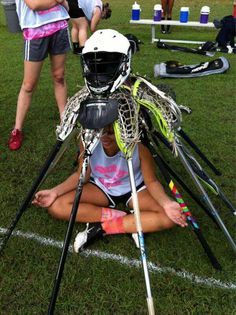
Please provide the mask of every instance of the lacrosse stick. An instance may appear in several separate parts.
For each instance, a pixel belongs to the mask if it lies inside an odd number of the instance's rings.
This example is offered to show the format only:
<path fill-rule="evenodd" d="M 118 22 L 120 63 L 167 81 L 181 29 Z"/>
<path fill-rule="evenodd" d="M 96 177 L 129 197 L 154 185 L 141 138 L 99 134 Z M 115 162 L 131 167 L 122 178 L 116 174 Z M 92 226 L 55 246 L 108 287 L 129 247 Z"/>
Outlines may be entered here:
<path fill-rule="evenodd" d="M 179 51 L 191 53 L 203 55 L 207 56 L 212 57 L 214 56 L 215 52 L 204 51 L 200 49 L 196 49 L 184 47 L 172 45 L 169 45 L 163 42 L 158 41 L 157 44 L 157 48 L 173 50 L 174 51 Z"/>
<path fill-rule="evenodd" d="M 154 141 L 153 140 L 151 135 L 147 130 L 146 134 L 149 140 L 148 145 L 148 146 L 150 150 L 153 154 L 154 159 L 159 167 L 170 189 L 176 200 L 179 204 L 182 210 L 182 211 L 186 217 L 188 224 L 189 224 L 196 235 L 203 248 L 209 259 L 212 265 L 215 269 L 220 270 L 222 269 L 219 263 L 208 244 L 202 233 L 198 224 L 195 219 L 192 215 L 189 209 L 185 203 L 182 197 L 170 176 L 168 171 L 160 156 L 159 156 L 157 152 L 157 148 Z"/>
<path fill-rule="evenodd" d="M 69 100 L 66 106 L 62 120 L 61 125 L 57 127 L 57 139 L 56 143 L 51 151 L 38 176 L 32 186 L 19 209 L 17 211 L 15 216 L 6 231 L 1 240 L 0 245 L 0 253 L 2 253 L 7 243 L 7 242 L 20 219 L 23 214 L 31 202 L 33 198 L 35 193 L 40 186 L 45 180 L 49 174 L 55 166 L 65 151 L 71 139 L 76 133 L 76 121 L 78 114 L 77 114 L 80 106 L 80 102 L 88 96 L 88 92 L 84 89 L 83 89 L 74 96 L 74 97 Z"/>
<path fill-rule="evenodd" d="M 219 176 L 223 174 L 209 161 L 209 160 L 205 155 L 197 146 L 183 130 L 180 126 L 177 131 L 179 135 L 189 144 L 200 157 L 212 170 L 215 174 Z"/>
<path fill-rule="evenodd" d="M 119 92 L 113 94 L 112 97 L 115 97 L 119 102 L 118 114 L 118 118 L 114 124 L 114 130 L 118 146 L 125 156 L 127 162 L 129 173 L 133 204 L 135 220 L 139 242 L 139 245 L 141 254 L 141 258 L 144 274 L 146 288 L 148 313 L 151 315 L 154 315 L 155 313 L 152 295 L 148 270 L 146 253 L 145 249 L 144 236 L 142 229 L 140 213 L 139 204 L 137 194 L 134 174 L 132 161 L 132 157 L 135 146 L 139 141 L 139 137 L 138 114 L 138 107 L 131 97 L 130 92 L 124 89 Z"/>
<path fill-rule="evenodd" d="M 184 153 L 182 146 L 182 145 L 176 137 L 176 142 L 178 142 L 176 148 L 177 151 L 181 161 L 183 165 L 193 180 L 201 195 L 202 200 L 206 203 L 208 207 L 211 211 L 218 223 L 218 224 L 224 233 L 235 253 L 236 253 L 236 245 L 234 241 L 226 227 L 220 217 L 217 211 L 211 201 L 205 190 L 202 186 L 200 182 L 194 172 Z"/>
<path fill-rule="evenodd" d="M 179 156 L 182 163 L 192 178 L 199 191 L 200 191 L 202 200 L 204 201 L 227 238 L 234 251 L 236 251 L 236 247 L 234 242 L 226 227 L 220 217 L 207 194 L 194 173 L 183 152 L 181 147 L 182 145 L 180 141 L 175 132 L 179 128 L 181 120 L 181 112 L 174 100 L 161 93 L 158 89 L 145 79 L 139 76 L 137 80 L 133 86 L 132 94 L 138 104 L 143 106 L 149 110 L 153 117 L 151 118 L 155 129 L 159 127 L 163 135 L 173 148 L 173 152 L 175 156 Z"/>
<path fill-rule="evenodd" d="M 75 222 L 79 204 L 85 179 L 86 173 L 87 168 L 89 163 L 89 159 L 97 144 L 98 144 L 98 140 L 101 132 L 85 129 L 82 134 L 82 138 L 84 145 L 85 150 L 84 153 L 84 159 L 81 171 L 78 185 L 76 189 L 75 196 L 66 233 L 61 254 L 55 279 L 53 289 L 49 306 L 48 311 L 48 315 L 53 315 L 58 294 L 63 273 L 65 263 L 72 234 Z"/>
<path fill-rule="evenodd" d="M 155 130 L 152 132 L 152 136 L 154 140 L 156 145 L 157 145 L 158 141 L 158 139 L 171 151 L 172 151 L 172 147 L 171 145 L 165 137 L 160 133 Z M 218 227 L 219 227 L 218 223 L 215 218 L 215 217 L 212 213 L 210 209 L 204 204 L 200 201 L 200 206 L 201 204 L 202 208 L 206 213 L 213 221 Z"/>
<path fill-rule="evenodd" d="M 236 210 L 234 206 L 233 206 L 231 202 L 224 194 L 217 185 L 208 175 L 203 169 L 194 156 L 193 157 L 187 149 L 187 148 L 182 145 L 182 148 L 194 172 L 198 177 L 199 179 L 203 181 L 204 185 L 205 183 L 207 187 L 211 189 L 212 192 L 216 195 L 220 197 L 227 207 L 231 210 L 234 215 L 236 215 Z"/>
<path fill-rule="evenodd" d="M 184 131 L 180 125 L 178 128 L 178 133 L 194 150 L 201 158 L 212 170 L 216 175 L 220 176 L 221 174 L 222 173 L 218 170 L 216 168 L 209 160 L 206 156 L 190 138 Z M 172 98 L 176 103 L 176 95 L 173 89 L 169 86 L 165 84 L 160 84 L 156 85 L 156 87 L 163 92 L 164 92 L 167 97 Z M 188 113 L 189 114 L 191 113 L 191 109 L 187 107 L 182 105 L 178 105 L 181 111 L 184 111 Z M 137 80 L 137 76 L 133 75 L 133 80 Z"/>
<path fill-rule="evenodd" d="M 158 148 L 153 154 L 154 160 L 156 155 L 158 155 L 159 159 L 161 159 L 161 163 L 162 163 L 169 173 L 181 186 L 189 195 L 201 208 L 205 210 L 205 211 L 210 217 L 210 218 L 214 220 L 214 218 L 206 207 L 201 201 L 195 194 L 195 193 L 190 190 L 189 188 L 184 182 L 177 174 L 169 165 L 163 158 L 160 154 L 157 153 L 158 150 L 159 152 L 159 143 L 156 139 L 154 132 L 149 128 L 149 132 L 151 133 L 152 137 L 152 139 L 156 147 L 158 147 Z M 149 143 L 146 138 L 147 138 L 145 135 L 145 139 L 143 136 L 141 141 L 147 146 L 149 146 Z M 144 118 L 145 120 L 145 124 L 146 122 L 146 118 Z M 217 224 L 216 220 L 215 223 Z"/>

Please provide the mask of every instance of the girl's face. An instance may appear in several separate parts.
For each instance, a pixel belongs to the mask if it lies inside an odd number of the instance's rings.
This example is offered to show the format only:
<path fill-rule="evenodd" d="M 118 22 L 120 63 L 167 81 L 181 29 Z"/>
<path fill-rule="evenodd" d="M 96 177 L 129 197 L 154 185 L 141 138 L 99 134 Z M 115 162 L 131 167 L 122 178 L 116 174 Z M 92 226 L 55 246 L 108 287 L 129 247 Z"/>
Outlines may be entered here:
<path fill-rule="evenodd" d="M 113 150 L 117 151 L 118 147 L 116 141 L 113 127 L 112 125 L 108 125 L 108 126 L 104 128 L 100 139 L 101 142 L 105 151 L 108 150 Z"/>

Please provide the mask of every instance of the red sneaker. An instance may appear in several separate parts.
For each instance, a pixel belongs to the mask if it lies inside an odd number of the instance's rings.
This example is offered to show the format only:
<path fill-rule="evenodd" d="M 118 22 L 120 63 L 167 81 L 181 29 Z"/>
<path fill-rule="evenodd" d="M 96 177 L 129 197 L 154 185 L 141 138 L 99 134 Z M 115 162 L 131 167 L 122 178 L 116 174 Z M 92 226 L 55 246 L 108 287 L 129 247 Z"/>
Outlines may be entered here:
<path fill-rule="evenodd" d="M 9 141 L 8 142 L 8 146 L 10 150 L 17 150 L 21 147 L 23 140 L 23 132 L 18 129 L 13 129 L 10 135 Z"/>

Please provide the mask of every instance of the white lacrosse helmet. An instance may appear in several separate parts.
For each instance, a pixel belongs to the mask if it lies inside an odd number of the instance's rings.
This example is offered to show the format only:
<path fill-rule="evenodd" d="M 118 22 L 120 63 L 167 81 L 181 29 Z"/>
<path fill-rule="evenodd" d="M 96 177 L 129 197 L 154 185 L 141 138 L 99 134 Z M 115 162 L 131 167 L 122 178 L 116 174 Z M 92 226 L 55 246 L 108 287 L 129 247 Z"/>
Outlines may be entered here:
<path fill-rule="evenodd" d="M 82 60 L 83 73 L 86 85 L 91 92 L 98 95 L 112 93 L 126 80 L 130 73 L 131 69 L 131 50 L 129 41 L 125 36 L 114 30 L 110 29 L 103 29 L 95 32 L 85 43 L 82 53 L 81 62 Z"/>

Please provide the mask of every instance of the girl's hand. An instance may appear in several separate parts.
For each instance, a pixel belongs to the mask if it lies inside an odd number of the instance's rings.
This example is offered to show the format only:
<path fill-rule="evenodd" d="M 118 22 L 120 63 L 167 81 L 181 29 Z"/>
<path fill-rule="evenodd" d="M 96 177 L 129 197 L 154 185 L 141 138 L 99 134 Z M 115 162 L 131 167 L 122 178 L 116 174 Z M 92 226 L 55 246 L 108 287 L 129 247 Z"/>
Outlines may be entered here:
<path fill-rule="evenodd" d="M 47 208 L 51 206 L 54 203 L 58 196 L 56 192 L 53 190 L 44 190 L 37 192 L 33 201 L 32 200 L 32 204 L 45 208 Z"/>
<path fill-rule="evenodd" d="M 186 217 L 182 211 L 180 205 L 176 202 L 171 200 L 163 206 L 164 209 L 168 217 L 175 223 L 181 226 L 181 227 L 185 227 L 187 226 Z"/>

